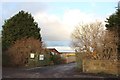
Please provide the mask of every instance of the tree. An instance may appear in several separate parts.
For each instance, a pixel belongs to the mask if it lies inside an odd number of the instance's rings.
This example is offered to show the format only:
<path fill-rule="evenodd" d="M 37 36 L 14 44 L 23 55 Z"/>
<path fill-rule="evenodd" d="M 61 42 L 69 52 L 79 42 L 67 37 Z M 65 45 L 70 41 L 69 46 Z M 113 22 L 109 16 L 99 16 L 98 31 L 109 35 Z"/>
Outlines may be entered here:
<path fill-rule="evenodd" d="M 120 10 L 118 8 L 117 11 L 113 14 L 109 16 L 110 17 L 106 19 L 108 20 L 104 22 L 108 23 L 105 25 L 108 30 L 110 30 L 112 28 L 118 28 L 116 27 L 120 28 Z"/>
<path fill-rule="evenodd" d="M 119 58 L 120 60 L 120 52 L 119 54 L 120 50 L 120 9 L 117 9 L 115 13 L 109 16 L 109 18 L 107 18 L 106 25 L 105 25 L 108 31 L 113 32 L 114 32 L 115 37 L 116 35 L 117 41 L 115 44 L 117 45 L 118 60 Z"/>
<path fill-rule="evenodd" d="M 39 39 L 41 42 L 40 28 L 38 28 L 38 24 L 35 22 L 33 17 L 29 13 L 22 10 L 23 11 L 21 11 L 9 19 L 5 21 L 4 25 L 1 27 L 3 28 L 2 33 L 2 44 L 3 42 L 2 47 L 3 50 L 7 49 L 12 45 L 14 44 L 16 40 L 19 40 L 25 37 L 29 38 L 30 37 L 34 37 L 35 39 Z"/>
<path fill-rule="evenodd" d="M 111 50 L 110 50 L 111 48 L 109 47 L 112 42 L 113 44 L 115 40 L 113 40 L 114 38 L 112 37 L 110 37 L 115 35 L 107 34 L 109 33 L 104 29 L 104 27 L 101 22 L 94 22 L 96 23 L 92 23 L 83 25 L 78 25 L 78 28 L 77 26 L 72 34 L 72 42 L 74 47 L 77 48 L 78 53 L 79 52 L 84 52 L 85 54 L 85 58 L 96 59 L 110 59 L 112 54 Z M 113 48 L 115 47 L 113 47 L 112 50 L 114 50 Z M 107 35 L 111 35 L 109 36 Z"/>

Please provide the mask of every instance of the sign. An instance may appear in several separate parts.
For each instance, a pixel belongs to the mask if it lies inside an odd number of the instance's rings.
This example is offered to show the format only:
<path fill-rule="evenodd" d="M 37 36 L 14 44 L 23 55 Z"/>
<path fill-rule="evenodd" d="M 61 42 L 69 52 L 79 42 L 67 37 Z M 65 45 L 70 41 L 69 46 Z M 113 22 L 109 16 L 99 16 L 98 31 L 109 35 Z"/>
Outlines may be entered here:
<path fill-rule="evenodd" d="M 39 55 L 39 60 L 44 60 L 44 55 Z"/>
<path fill-rule="evenodd" d="M 35 54 L 33 53 L 31 53 L 30 56 L 30 58 L 35 58 Z"/>
<path fill-rule="evenodd" d="M 51 51 L 52 55 L 56 55 L 54 54 L 56 53 L 52 52 Z"/>

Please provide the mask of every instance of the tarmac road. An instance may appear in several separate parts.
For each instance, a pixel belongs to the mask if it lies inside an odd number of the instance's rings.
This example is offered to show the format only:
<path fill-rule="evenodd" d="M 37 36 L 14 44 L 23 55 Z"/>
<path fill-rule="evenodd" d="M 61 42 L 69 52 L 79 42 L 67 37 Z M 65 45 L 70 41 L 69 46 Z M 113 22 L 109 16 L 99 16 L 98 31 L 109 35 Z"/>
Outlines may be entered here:
<path fill-rule="evenodd" d="M 51 66 L 42 67 L 28 68 L 3 68 L 2 77 L 5 78 L 105 78 L 105 76 L 101 76 L 90 74 L 88 74 L 77 72 L 75 67 L 76 65 L 76 63 L 70 63 L 68 64 L 57 65 Z M 114 78 L 116 78 L 115 76 Z"/>

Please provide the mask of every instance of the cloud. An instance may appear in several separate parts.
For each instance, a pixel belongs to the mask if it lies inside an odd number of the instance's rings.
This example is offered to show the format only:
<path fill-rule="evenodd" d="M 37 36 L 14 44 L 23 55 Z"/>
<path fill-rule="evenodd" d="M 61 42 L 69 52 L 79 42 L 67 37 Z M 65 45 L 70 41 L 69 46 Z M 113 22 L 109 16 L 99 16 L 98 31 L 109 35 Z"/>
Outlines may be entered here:
<path fill-rule="evenodd" d="M 94 2 L 92 1 L 99 2 L 115 2 L 120 0 L 0 0 L 3 2 Z"/>
<path fill-rule="evenodd" d="M 91 16 L 90 14 L 86 14 L 86 13 L 79 11 L 81 10 L 75 9 L 73 10 L 69 10 L 65 11 L 63 18 L 64 21 L 63 21 L 65 24 L 73 26 L 79 23 L 80 22 L 85 22 L 83 23 L 90 22 L 91 18 L 93 15 Z"/>
<path fill-rule="evenodd" d="M 68 29 L 67 31 L 66 27 L 56 15 L 50 14 L 44 12 L 40 12 L 36 14 L 35 15 L 34 17 L 35 19 L 38 23 L 40 28 L 42 29 L 41 33 L 43 38 L 43 40 L 47 40 L 51 41 L 58 40 L 68 40 L 69 38 L 69 34 L 67 33 Z"/>
<path fill-rule="evenodd" d="M 70 37 L 71 33 L 76 25 L 80 23 L 88 23 L 93 22 L 98 19 L 99 20 L 103 20 L 101 19 L 94 14 L 89 14 L 81 11 L 77 9 L 72 9 L 74 10 L 66 10 L 62 16 L 62 17 L 57 16 L 54 14 L 50 14 L 46 12 L 39 12 L 35 14 L 34 15 L 35 20 L 38 22 L 39 26 L 40 27 L 42 31 L 41 32 L 43 39 L 43 40 L 52 41 L 66 40 L 70 40 Z"/>
<path fill-rule="evenodd" d="M 47 47 L 54 46 L 70 46 L 71 42 L 69 41 L 45 41 L 45 43 Z"/>
<path fill-rule="evenodd" d="M 75 10 L 69 10 L 65 11 L 63 18 L 63 23 L 67 25 L 71 33 L 72 31 L 77 24 L 83 24 L 92 22 L 96 20 L 96 18 L 94 14 L 87 13 L 83 12 L 78 9 L 73 9 Z"/>
<path fill-rule="evenodd" d="M 97 20 L 101 20 L 99 16 L 93 13 L 87 13 L 83 12 L 78 9 L 72 9 L 74 10 L 69 10 L 65 11 L 64 17 L 64 21 L 66 24 L 70 24 L 70 25 L 74 26 L 79 23 L 89 23 L 93 22 Z"/>

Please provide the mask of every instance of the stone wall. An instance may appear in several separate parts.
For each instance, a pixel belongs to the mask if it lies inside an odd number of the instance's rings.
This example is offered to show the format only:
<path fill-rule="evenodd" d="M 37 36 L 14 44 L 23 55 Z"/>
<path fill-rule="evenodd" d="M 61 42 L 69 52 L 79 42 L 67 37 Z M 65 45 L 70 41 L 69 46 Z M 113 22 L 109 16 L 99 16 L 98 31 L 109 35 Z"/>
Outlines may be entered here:
<path fill-rule="evenodd" d="M 83 60 L 83 72 L 92 73 L 102 73 L 113 74 L 118 75 L 119 74 L 120 76 L 120 61 L 106 60 Z"/>

